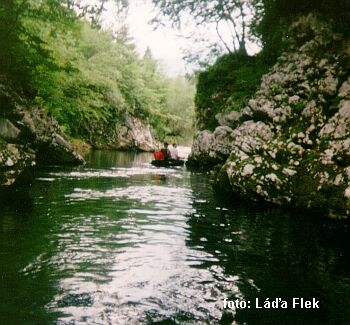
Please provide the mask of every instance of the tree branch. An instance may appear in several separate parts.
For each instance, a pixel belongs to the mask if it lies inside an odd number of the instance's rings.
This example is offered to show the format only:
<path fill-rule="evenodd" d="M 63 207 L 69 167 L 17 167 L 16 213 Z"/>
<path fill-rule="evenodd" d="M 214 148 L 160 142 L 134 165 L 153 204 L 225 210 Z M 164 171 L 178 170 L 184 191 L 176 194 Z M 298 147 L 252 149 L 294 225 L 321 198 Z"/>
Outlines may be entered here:
<path fill-rule="evenodd" d="M 222 37 L 219 31 L 219 21 L 216 21 L 216 30 L 217 34 L 221 41 L 222 42 L 229 53 L 233 53 L 232 52 L 230 48 Z M 233 43 L 234 47 L 234 51 L 236 51 L 236 48 L 234 42 Z"/>

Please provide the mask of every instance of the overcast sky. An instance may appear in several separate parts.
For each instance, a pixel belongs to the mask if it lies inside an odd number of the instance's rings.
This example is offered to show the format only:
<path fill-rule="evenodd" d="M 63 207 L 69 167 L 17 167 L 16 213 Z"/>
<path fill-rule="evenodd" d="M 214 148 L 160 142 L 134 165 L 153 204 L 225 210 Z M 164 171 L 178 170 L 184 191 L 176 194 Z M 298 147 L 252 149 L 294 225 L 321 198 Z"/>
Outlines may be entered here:
<path fill-rule="evenodd" d="M 185 63 L 182 59 L 183 55 L 182 49 L 191 47 L 190 41 L 180 36 L 181 32 L 170 28 L 158 28 L 156 31 L 148 22 L 153 18 L 155 14 L 149 0 L 129 0 L 130 5 L 128 21 L 130 35 L 134 38 L 136 47 L 139 53 L 143 54 L 146 48 L 150 48 L 153 56 L 161 63 L 164 68 L 166 73 L 171 75 L 182 74 L 186 73 Z"/>

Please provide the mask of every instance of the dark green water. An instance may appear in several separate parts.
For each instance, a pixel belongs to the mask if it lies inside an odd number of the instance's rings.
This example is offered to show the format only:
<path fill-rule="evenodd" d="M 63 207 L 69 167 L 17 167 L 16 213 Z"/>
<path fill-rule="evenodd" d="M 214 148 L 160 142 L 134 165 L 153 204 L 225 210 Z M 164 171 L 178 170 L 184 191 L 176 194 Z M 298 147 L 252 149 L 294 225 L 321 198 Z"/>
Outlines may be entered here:
<path fill-rule="evenodd" d="M 189 173 L 185 168 L 175 169 L 154 168 L 148 163 L 152 157 L 148 154 L 133 154 L 97 151 L 87 157 L 88 166 L 71 169 L 55 167 L 38 172 L 31 188 L 8 197 L 0 204 L 0 324 L 239 324 L 350 324 L 350 272 L 349 235 L 347 225 L 314 219 L 297 213 L 265 208 L 259 210 L 239 202 L 230 205 L 214 195 L 208 175 L 198 173 Z M 280 298 L 288 302 L 288 309 L 256 309 L 254 304 L 257 297 L 261 300 Z M 291 303 L 293 297 L 314 298 L 320 301 L 319 309 L 293 309 Z M 251 309 L 223 310 L 223 298 L 251 300 Z"/>

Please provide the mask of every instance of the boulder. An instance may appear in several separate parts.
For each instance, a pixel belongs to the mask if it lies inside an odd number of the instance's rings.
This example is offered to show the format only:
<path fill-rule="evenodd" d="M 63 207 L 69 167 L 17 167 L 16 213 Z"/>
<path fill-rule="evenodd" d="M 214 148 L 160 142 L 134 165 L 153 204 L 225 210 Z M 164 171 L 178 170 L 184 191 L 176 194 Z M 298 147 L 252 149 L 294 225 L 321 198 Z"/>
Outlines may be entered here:
<path fill-rule="evenodd" d="M 37 107 L 25 107 L 22 105 L 17 105 L 14 114 L 18 126 L 21 130 L 21 141 L 25 143 L 29 141 L 30 148 L 33 148 L 36 154 L 36 162 L 39 164 L 63 164 L 76 165 L 83 164 L 84 162 L 83 158 L 74 150 L 66 138 L 57 121 L 48 115 L 44 109 Z"/>
<path fill-rule="evenodd" d="M 188 158 L 187 163 L 187 167 L 206 167 L 204 168 L 212 167 L 218 163 L 222 161 L 223 158 L 217 156 L 213 142 L 214 137 L 212 132 L 205 130 L 197 133 L 191 147 L 191 152 Z"/>
<path fill-rule="evenodd" d="M 9 144 L 4 141 L 0 139 L 0 187 L 7 186 L 14 184 L 17 178 L 21 175 L 23 171 L 35 165 L 35 153 L 27 147 L 23 145 L 17 144 Z"/>

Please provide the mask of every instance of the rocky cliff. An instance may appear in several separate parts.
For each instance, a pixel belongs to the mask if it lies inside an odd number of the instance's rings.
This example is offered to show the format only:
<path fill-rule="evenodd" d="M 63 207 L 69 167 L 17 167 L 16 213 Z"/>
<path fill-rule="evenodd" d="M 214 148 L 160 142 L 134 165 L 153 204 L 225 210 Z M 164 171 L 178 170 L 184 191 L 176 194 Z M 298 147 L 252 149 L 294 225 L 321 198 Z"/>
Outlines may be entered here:
<path fill-rule="evenodd" d="M 224 116 L 218 116 L 220 126 L 211 132 L 205 130 L 198 133 L 194 142 L 189 160 L 189 165 L 221 165 L 221 176 L 226 174 L 234 192 L 256 201 L 261 200 L 281 205 L 291 205 L 299 207 L 316 209 L 325 212 L 328 216 L 338 218 L 348 218 L 350 211 L 350 41 L 333 32 L 330 26 L 320 21 L 313 14 L 300 19 L 291 26 L 288 36 L 288 50 L 282 54 L 269 73 L 263 76 L 260 88 L 248 105 L 239 112 L 232 112 Z"/>
<path fill-rule="evenodd" d="M 31 167 L 36 165 L 55 164 L 68 164 L 73 165 L 80 164 L 84 162 L 83 158 L 76 153 L 66 139 L 58 124 L 53 118 L 49 117 L 46 111 L 27 102 L 15 93 L 0 83 L 0 187 L 12 185 L 24 171 Z"/>
<path fill-rule="evenodd" d="M 91 132 L 89 138 L 89 142 L 93 147 L 101 149 L 134 150 L 145 151 L 152 151 L 157 148 L 158 144 L 153 138 L 150 129 L 149 125 L 138 117 L 133 116 L 126 112 L 116 122 L 109 122 L 107 126 L 101 124 L 97 126 L 95 132 Z"/>

